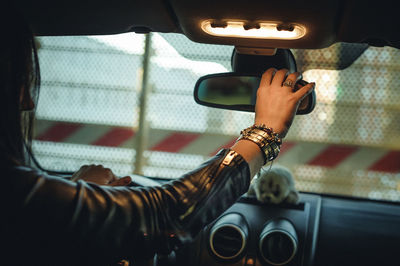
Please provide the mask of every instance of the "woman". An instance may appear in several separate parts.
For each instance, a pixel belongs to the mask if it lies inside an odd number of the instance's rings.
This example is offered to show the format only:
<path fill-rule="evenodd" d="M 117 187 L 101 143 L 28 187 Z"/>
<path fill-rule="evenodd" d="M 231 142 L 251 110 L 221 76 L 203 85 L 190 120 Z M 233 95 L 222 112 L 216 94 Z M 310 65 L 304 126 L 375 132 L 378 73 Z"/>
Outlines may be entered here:
<path fill-rule="evenodd" d="M 236 143 L 229 149 L 223 150 L 198 168 L 178 179 L 162 186 L 137 188 L 105 185 L 122 185 L 124 181 L 119 180 L 108 170 L 101 167 L 85 167 L 74 175 L 75 182 L 54 177 L 27 166 L 33 158 L 30 148 L 33 114 L 34 102 L 37 96 L 40 77 L 34 38 L 28 26 L 22 19 L 16 17 L 2 32 L 4 39 L 0 48 L 0 91 L 1 95 L 0 114 L 0 149 L 1 169 L 5 190 L 2 194 L 3 213 L 2 240 L 4 255 L 0 258 L 5 265 L 32 264 L 48 265 L 107 264 L 123 258 L 146 258 L 158 253 L 168 253 L 194 238 L 204 226 L 216 218 L 248 190 L 250 180 L 264 164 L 277 156 L 281 140 L 286 134 L 294 117 L 299 103 L 314 87 L 313 82 L 293 93 L 293 86 L 302 76 L 298 73 L 287 74 L 287 70 L 268 69 L 263 75 L 257 94 L 255 125 L 244 130 Z"/>

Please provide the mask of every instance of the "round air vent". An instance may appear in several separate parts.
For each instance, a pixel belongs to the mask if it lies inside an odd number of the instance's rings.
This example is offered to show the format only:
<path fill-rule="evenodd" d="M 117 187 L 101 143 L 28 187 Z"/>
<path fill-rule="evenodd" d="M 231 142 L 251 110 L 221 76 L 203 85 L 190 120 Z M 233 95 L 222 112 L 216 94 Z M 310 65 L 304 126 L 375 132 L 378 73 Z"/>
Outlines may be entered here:
<path fill-rule="evenodd" d="M 238 258 L 243 252 L 246 246 L 247 241 L 248 229 L 246 224 L 244 220 L 240 215 L 236 214 L 228 214 L 223 217 L 211 228 L 209 241 L 210 249 L 213 254 L 220 259 L 227 260 L 232 260 Z"/>
<path fill-rule="evenodd" d="M 289 221 L 282 219 L 271 221 L 266 227 L 265 227 L 260 236 L 260 240 L 259 245 L 260 253 L 264 260 L 268 263 L 274 265 L 284 265 L 290 262 L 294 257 L 297 251 L 297 247 L 298 241 L 296 232 L 292 224 Z"/>

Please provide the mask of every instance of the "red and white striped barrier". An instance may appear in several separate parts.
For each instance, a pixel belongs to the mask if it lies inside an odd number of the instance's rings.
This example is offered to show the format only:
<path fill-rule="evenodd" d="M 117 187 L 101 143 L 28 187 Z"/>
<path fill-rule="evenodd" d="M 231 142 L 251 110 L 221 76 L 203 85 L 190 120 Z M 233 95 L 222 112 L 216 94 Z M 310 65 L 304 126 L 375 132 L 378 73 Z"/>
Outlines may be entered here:
<path fill-rule="evenodd" d="M 326 167 L 324 168 L 343 170 L 365 170 L 390 173 L 400 173 L 400 151 L 377 148 L 355 146 L 335 144 L 330 144 L 307 142 L 299 142 L 287 141 L 282 145 L 280 154 L 277 161 L 289 165 L 304 165 Z M 70 143 L 76 144 L 127 148 L 134 149 L 135 145 L 135 132 L 133 128 L 86 124 L 46 121 L 48 120 L 38 120 L 35 129 L 35 140 L 42 141 Z M 153 151 L 211 156 L 221 149 L 232 146 L 238 136 L 217 135 L 202 133 L 179 132 L 155 129 L 150 129 L 147 146 L 147 150 Z"/>

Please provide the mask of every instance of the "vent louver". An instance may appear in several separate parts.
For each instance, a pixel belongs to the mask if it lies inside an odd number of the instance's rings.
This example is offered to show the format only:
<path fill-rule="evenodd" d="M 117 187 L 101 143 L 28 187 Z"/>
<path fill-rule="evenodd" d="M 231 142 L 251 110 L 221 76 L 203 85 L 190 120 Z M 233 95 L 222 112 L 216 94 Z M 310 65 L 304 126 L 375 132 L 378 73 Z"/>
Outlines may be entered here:
<path fill-rule="evenodd" d="M 210 238 L 210 243 L 211 249 L 216 256 L 223 259 L 233 259 L 239 256 L 244 247 L 245 242 L 244 235 L 240 228 L 230 225 L 224 225 L 213 231 L 213 233 Z"/>

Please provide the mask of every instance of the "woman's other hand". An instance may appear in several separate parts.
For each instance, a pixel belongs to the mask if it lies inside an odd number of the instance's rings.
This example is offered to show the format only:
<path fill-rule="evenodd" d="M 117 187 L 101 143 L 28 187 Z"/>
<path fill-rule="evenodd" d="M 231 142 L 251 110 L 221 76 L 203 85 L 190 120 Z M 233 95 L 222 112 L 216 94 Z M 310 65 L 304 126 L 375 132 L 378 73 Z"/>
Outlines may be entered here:
<path fill-rule="evenodd" d="M 120 178 L 117 177 L 109 168 L 105 168 L 101 165 L 84 165 L 76 172 L 72 176 L 71 180 L 75 182 L 78 180 L 82 180 L 100 185 L 115 186 L 127 186 L 131 181 L 131 177 L 127 176 Z"/>
<path fill-rule="evenodd" d="M 291 125 L 301 100 L 305 98 L 315 87 L 315 83 L 310 83 L 302 87 L 298 90 L 294 92 L 294 86 L 302 77 L 301 73 L 296 72 L 288 74 L 288 70 L 286 69 L 277 70 L 274 68 L 269 68 L 262 76 L 257 93 L 257 98 L 255 112 L 255 124 L 258 125 L 263 124 L 268 127 L 271 127 L 281 138 L 285 137 Z"/>

